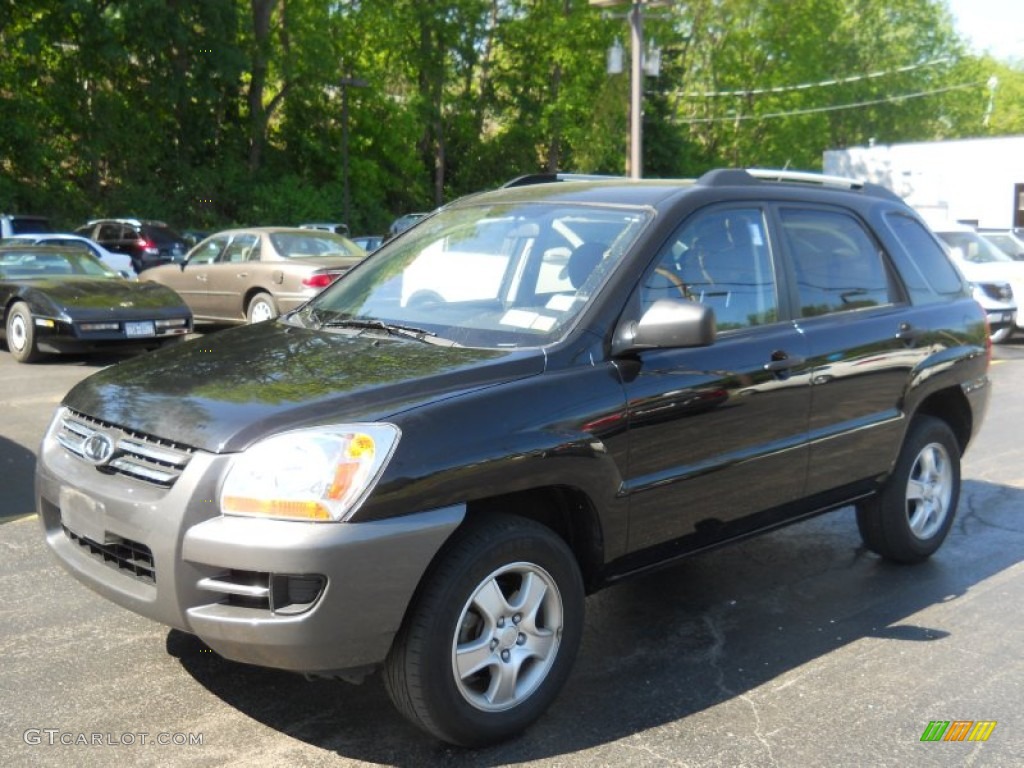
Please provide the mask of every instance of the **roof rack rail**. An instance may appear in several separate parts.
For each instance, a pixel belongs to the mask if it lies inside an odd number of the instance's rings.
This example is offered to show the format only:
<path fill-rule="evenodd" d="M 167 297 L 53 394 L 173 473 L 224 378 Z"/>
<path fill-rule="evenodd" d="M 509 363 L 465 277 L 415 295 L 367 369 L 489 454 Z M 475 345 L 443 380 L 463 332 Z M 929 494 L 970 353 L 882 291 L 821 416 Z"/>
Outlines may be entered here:
<path fill-rule="evenodd" d="M 542 172 L 523 175 L 515 178 L 501 185 L 502 188 L 507 188 L 557 182 L 578 181 L 596 181 L 612 179 L 622 179 L 626 177 L 612 175 L 565 172 Z"/>
<path fill-rule="evenodd" d="M 710 171 L 700 177 L 699 183 L 706 186 L 743 186 L 753 184 L 760 181 L 803 184 L 863 192 L 876 197 L 903 201 L 900 197 L 890 190 L 880 185 L 840 176 L 811 172 L 752 168 L 748 169 L 718 169 Z"/>
<path fill-rule="evenodd" d="M 860 189 L 864 186 L 863 182 L 844 177 L 811 172 L 750 168 L 746 172 L 758 180 L 815 184 L 823 186 L 835 186 L 850 189 Z"/>

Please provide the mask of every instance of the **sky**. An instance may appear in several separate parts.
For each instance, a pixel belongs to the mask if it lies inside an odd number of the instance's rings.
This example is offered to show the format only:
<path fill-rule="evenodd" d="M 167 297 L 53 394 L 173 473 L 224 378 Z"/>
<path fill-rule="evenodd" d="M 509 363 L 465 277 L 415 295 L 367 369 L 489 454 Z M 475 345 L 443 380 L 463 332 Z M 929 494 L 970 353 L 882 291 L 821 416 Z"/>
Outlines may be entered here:
<path fill-rule="evenodd" d="M 954 18 L 957 31 L 972 42 L 976 52 L 981 53 L 987 51 L 996 58 L 1024 60 L 1024 0 L 946 0 Z"/>

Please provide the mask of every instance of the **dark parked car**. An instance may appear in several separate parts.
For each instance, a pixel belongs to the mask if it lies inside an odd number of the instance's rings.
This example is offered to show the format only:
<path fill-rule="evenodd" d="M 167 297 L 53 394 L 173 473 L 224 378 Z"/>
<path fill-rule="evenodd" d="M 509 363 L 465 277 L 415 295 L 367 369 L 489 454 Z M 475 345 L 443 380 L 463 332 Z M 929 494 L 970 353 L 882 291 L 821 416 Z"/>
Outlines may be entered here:
<path fill-rule="evenodd" d="M 188 249 L 187 242 L 177 231 L 160 221 L 132 219 L 101 219 L 92 221 L 75 230 L 77 234 L 90 238 L 110 251 L 126 254 L 131 257 L 133 266 L 137 274 L 148 268 L 162 264 L 183 261 Z"/>
<path fill-rule="evenodd" d="M 981 425 L 989 396 L 989 344 L 983 312 L 930 230 L 899 198 L 881 188 L 818 176 L 722 170 L 693 181 L 568 181 L 498 190 L 457 201 L 374 253 L 304 306 L 274 321 L 232 329 L 94 374 L 67 394 L 45 437 L 36 469 L 39 518 L 48 545 L 75 577 L 124 607 L 197 636 L 225 658 L 319 676 L 358 679 L 378 665 L 396 707 L 414 723 L 445 741 L 473 746 L 508 738 L 541 716 L 568 679 L 582 634 L 586 593 L 706 549 L 852 504 L 865 546 L 893 562 L 920 562 L 936 552 L 953 524 L 960 490 L 960 458 Z M 146 408 L 123 407 L 143 396 Z"/>
<path fill-rule="evenodd" d="M 4 335 L 10 354 L 20 362 L 32 362 L 46 353 L 139 349 L 154 349 L 181 341 L 192 328 L 191 313 L 180 297 L 170 290 L 154 284 L 146 285 L 127 280 L 86 251 L 78 248 L 25 245 L 0 247 L 0 304 L 4 313 Z"/>
<path fill-rule="evenodd" d="M 21 234 L 31 234 L 53 232 L 52 227 L 48 218 L 42 216 L 7 214 L 0 214 L 0 238 L 5 238 Z"/>

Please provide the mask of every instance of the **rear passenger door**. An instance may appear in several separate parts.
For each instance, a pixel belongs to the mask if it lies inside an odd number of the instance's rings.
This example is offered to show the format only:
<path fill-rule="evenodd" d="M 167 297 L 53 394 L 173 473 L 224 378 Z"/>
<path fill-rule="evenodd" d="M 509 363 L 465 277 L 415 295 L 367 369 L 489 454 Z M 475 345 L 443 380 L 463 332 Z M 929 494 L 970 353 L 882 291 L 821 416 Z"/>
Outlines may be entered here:
<path fill-rule="evenodd" d="M 644 309 L 661 298 L 688 299 L 714 308 L 719 330 L 716 342 L 709 347 L 642 351 L 635 361 L 620 361 L 628 403 L 630 450 L 624 490 L 630 497 L 629 549 L 636 551 L 674 540 L 683 552 L 736 536 L 786 516 L 785 503 L 803 496 L 808 458 L 807 432 L 810 404 L 810 379 L 805 341 L 792 322 L 781 316 L 777 267 L 763 208 L 748 205 L 707 208 L 688 219 L 663 247 L 637 290 Z"/>
<path fill-rule="evenodd" d="M 866 481 L 888 470 L 904 428 L 901 406 L 911 369 L 927 354 L 918 344 L 919 332 L 908 317 L 908 300 L 885 251 L 870 229 L 854 212 L 838 208 L 784 205 L 778 208 L 780 238 L 792 275 L 794 314 L 806 339 L 811 367 L 810 462 L 807 491 L 809 495 L 858 481 Z"/>
<path fill-rule="evenodd" d="M 254 234 L 240 233 L 232 236 L 229 242 L 220 252 L 215 262 L 208 266 L 207 301 L 207 310 L 211 315 L 235 320 L 245 318 L 244 295 L 254 283 L 257 264 L 252 262 L 259 259 L 258 236 Z"/>

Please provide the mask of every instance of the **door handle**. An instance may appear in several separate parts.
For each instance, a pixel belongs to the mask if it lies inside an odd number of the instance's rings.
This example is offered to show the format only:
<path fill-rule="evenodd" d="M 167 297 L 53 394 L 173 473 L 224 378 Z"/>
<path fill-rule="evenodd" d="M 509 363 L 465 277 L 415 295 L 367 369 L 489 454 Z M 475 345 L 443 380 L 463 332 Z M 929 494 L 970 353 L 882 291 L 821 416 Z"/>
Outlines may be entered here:
<path fill-rule="evenodd" d="M 205 274 L 198 274 L 197 276 L 196 274 L 196 279 L 201 282 L 207 282 L 208 278 Z"/>
<path fill-rule="evenodd" d="M 239 272 L 241 273 L 236 273 L 236 277 L 240 279 L 242 279 L 247 278 L 248 274 L 245 272 Z"/>
<path fill-rule="evenodd" d="M 923 331 L 916 328 L 909 323 L 905 322 L 899 324 L 898 330 L 895 338 L 906 341 L 915 341 L 922 335 Z"/>
<path fill-rule="evenodd" d="M 805 362 L 805 358 L 798 356 L 790 356 L 781 351 L 777 351 L 772 354 L 772 360 L 763 366 L 764 370 L 769 372 L 776 373 L 788 370 L 801 365 Z"/>

